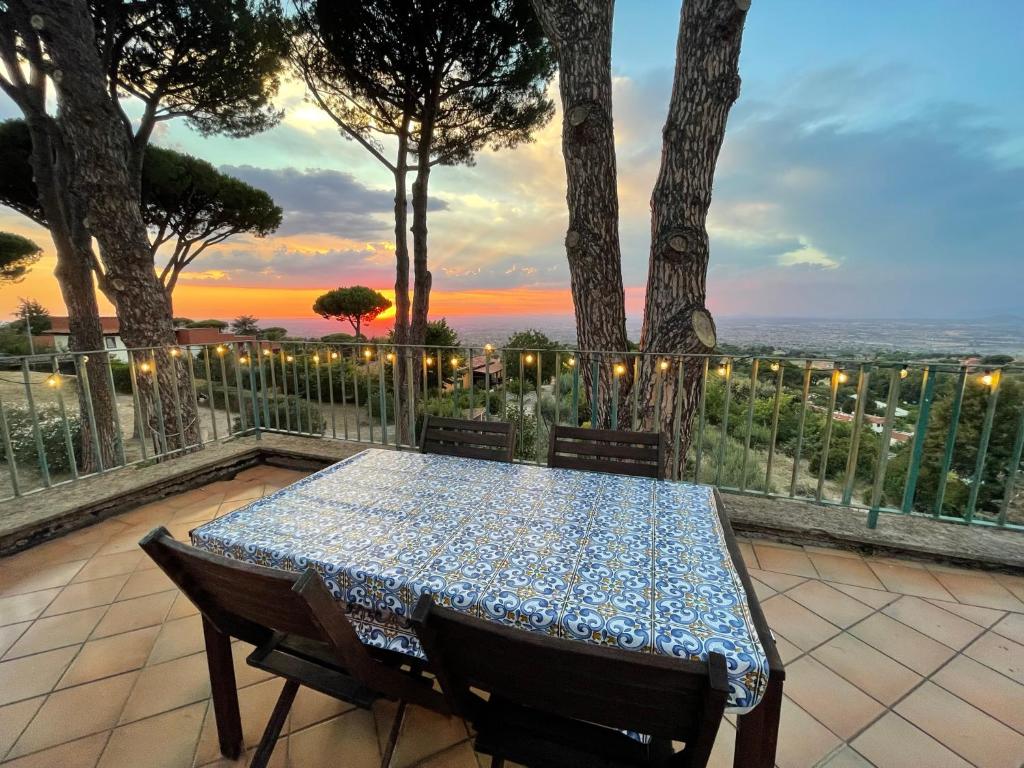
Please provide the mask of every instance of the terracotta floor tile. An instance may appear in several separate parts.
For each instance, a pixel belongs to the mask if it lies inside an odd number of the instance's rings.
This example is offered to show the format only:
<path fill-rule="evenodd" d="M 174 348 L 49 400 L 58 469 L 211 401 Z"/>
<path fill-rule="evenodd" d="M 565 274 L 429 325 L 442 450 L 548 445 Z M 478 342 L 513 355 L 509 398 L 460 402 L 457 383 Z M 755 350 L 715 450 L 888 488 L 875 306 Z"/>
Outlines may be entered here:
<path fill-rule="evenodd" d="M 807 712 L 813 712 L 814 718 L 843 739 L 849 739 L 882 714 L 884 709 L 882 705 L 811 657 L 805 656 L 786 668 L 785 694 Z"/>
<path fill-rule="evenodd" d="M 205 701 L 115 728 L 99 761 L 97 768 L 119 768 L 144 762 L 145 768 L 180 768 L 191 765 L 193 756 L 207 706 Z"/>
<path fill-rule="evenodd" d="M 0 598 L 0 626 L 32 620 L 39 616 L 60 592 L 60 588 L 55 588 L 19 595 Z"/>
<path fill-rule="evenodd" d="M 809 556 L 813 565 L 822 579 L 832 582 L 838 582 L 856 586 L 880 590 L 884 588 L 882 584 L 863 560 L 844 556 L 811 552 Z"/>
<path fill-rule="evenodd" d="M 103 637 L 162 623 L 175 597 L 174 590 L 156 595 L 151 595 L 126 601 L 118 602 L 110 606 L 106 614 L 94 631 L 93 638 Z"/>
<path fill-rule="evenodd" d="M 753 578 L 752 577 L 751 582 L 759 601 L 765 600 L 777 594 L 776 590 L 773 589 L 757 579 Z"/>
<path fill-rule="evenodd" d="M 82 560 L 51 565 L 41 568 L 31 568 L 7 574 L 0 583 L 0 595 L 7 596 L 66 586 L 88 561 Z"/>
<path fill-rule="evenodd" d="M 876 609 L 879 609 L 899 598 L 899 594 L 886 591 L 873 589 L 838 583 L 832 583 L 830 586 Z"/>
<path fill-rule="evenodd" d="M 106 542 L 95 554 L 99 556 L 103 556 L 138 551 L 138 544 L 141 539 L 152 527 L 147 527 L 144 529 L 138 529 L 132 528 L 116 535 Z"/>
<path fill-rule="evenodd" d="M 806 545 L 801 547 L 809 556 L 816 555 L 822 555 L 838 557 L 842 557 L 847 559 L 863 561 L 863 557 L 858 552 L 837 547 Z"/>
<path fill-rule="evenodd" d="M 885 607 L 882 612 L 934 639 L 957 650 L 962 649 L 983 632 L 984 628 L 940 608 L 927 601 L 917 597 L 905 596 Z"/>
<path fill-rule="evenodd" d="M 928 600 L 933 604 L 983 627 L 989 628 L 1007 614 L 1005 611 L 938 600 Z"/>
<path fill-rule="evenodd" d="M 873 768 L 871 763 L 849 746 L 844 746 L 838 751 L 834 753 L 821 764 L 821 768 Z"/>
<path fill-rule="evenodd" d="M 849 629 L 851 634 L 897 661 L 922 675 L 930 674 L 953 655 L 954 651 L 948 647 L 885 615 L 876 614 Z"/>
<path fill-rule="evenodd" d="M 5 768 L 93 768 L 109 737 L 109 732 L 103 732 L 37 752 L 27 756 L 4 763 Z"/>
<path fill-rule="evenodd" d="M 853 741 L 850 745 L 878 768 L 909 768 L 913 766 L 932 768 L 972 768 L 968 763 L 924 732 L 894 713 L 889 712 Z"/>
<path fill-rule="evenodd" d="M 288 731 L 298 730 L 338 715 L 353 709 L 352 705 L 303 686 L 299 691 L 293 704 L 288 725 Z"/>
<path fill-rule="evenodd" d="M 406 717 L 393 757 L 392 764 L 393 768 L 408 768 L 424 758 L 433 755 L 469 738 L 469 734 L 463 721 L 459 718 L 443 716 L 420 707 L 409 705 Z M 374 713 L 380 750 L 383 750 L 388 735 L 393 724 L 396 705 L 389 702 L 374 705 Z"/>
<path fill-rule="evenodd" d="M 54 686 L 78 651 L 78 646 L 73 646 L 12 660 L 0 662 L 0 705 L 33 697 L 49 692 Z"/>
<path fill-rule="evenodd" d="M 1024 758 L 1024 735 L 1016 732 L 940 687 L 930 682 L 925 682 L 895 707 L 894 711 L 970 762 L 982 768 L 1019 768 Z"/>
<path fill-rule="evenodd" d="M 1019 644 L 994 632 L 989 631 L 978 639 L 964 650 L 964 654 L 977 661 L 1011 678 L 1024 686 L 1024 645 Z"/>
<path fill-rule="evenodd" d="M 164 712 L 205 699 L 210 695 L 209 677 L 205 654 L 197 654 L 142 669 L 137 683 L 126 703 L 119 722 L 123 724 Z"/>
<path fill-rule="evenodd" d="M 132 599 L 162 592 L 176 588 L 174 583 L 159 569 L 152 569 L 141 571 L 137 571 L 130 576 L 117 596 L 118 601 Z"/>
<path fill-rule="evenodd" d="M 173 515 L 174 509 L 162 501 L 143 506 L 118 516 L 118 520 L 132 527 L 141 527 L 146 526 L 153 528 L 166 523 Z"/>
<path fill-rule="evenodd" d="M 239 704 L 244 744 L 246 748 L 258 745 L 284 683 L 283 678 L 274 678 L 264 682 L 244 688 L 239 691 Z M 215 716 L 211 706 L 206 715 L 195 756 L 195 762 L 199 765 L 217 760 L 220 756 Z"/>
<path fill-rule="evenodd" d="M 992 575 L 998 582 L 1013 594 L 1020 600 L 1024 602 L 1024 577 L 1014 575 L 997 573 Z"/>
<path fill-rule="evenodd" d="M 776 646 L 784 665 L 787 664 L 805 652 L 790 642 L 784 637 L 777 633 L 773 633 L 775 636 Z"/>
<path fill-rule="evenodd" d="M 9 757 L 20 756 L 112 728 L 117 722 L 118 715 L 134 684 L 137 673 L 134 672 L 51 693 L 10 753 Z"/>
<path fill-rule="evenodd" d="M 915 596 L 947 600 L 955 600 L 952 596 L 932 574 L 923 568 L 892 561 L 870 560 L 866 562 L 888 591 Z"/>
<path fill-rule="evenodd" d="M 780 633 L 795 645 L 803 650 L 809 650 L 839 633 L 840 629 L 833 625 L 784 595 L 777 595 L 764 602 L 762 606 L 770 627 Z"/>
<path fill-rule="evenodd" d="M 736 734 L 735 726 L 727 720 L 722 720 L 708 764 L 708 768 L 733 768 Z M 489 767 L 489 760 L 481 765 Z"/>
<path fill-rule="evenodd" d="M 346 768 L 379 768 L 380 756 L 373 715 L 366 710 L 354 709 L 348 713 L 290 735 L 288 741 L 289 762 L 294 766 L 305 768 L 337 768 L 337 755 L 345 755 Z"/>
<path fill-rule="evenodd" d="M 863 691 L 884 704 L 891 705 L 920 682 L 921 676 L 848 633 L 842 633 L 813 651 L 811 655 Z"/>
<path fill-rule="evenodd" d="M 1024 686 L 989 668 L 965 656 L 956 657 L 932 676 L 932 681 L 1024 735 Z"/>
<path fill-rule="evenodd" d="M 0 761 L 14 744 L 24 729 L 32 719 L 44 701 L 45 697 L 39 697 L 9 704 L 0 708 Z"/>
<path fill-rule="evenodd" d="M 779 737 L 776 759 L 779 768 L 811 768 L 842 743 L 840 739 L 788 698 L 784 697 L 781 713 Z"/>
<path fill-rule="evenodd" d="M 795 586 L 805 581 L 804 577 L 795 576 L 756 569 L 750 569 L 749 572 L 752 577 L 756 578 L 773 589 L 778 592 L 782 592 Z"/>
<path fill-rule="evenodd" d="M 464 742 L 454 747 L 446 750 L 418 764 L 417 768 L 479 768 L 475 754 L 469 742 Z"/>
<path fill-rule="evenodd" d="M 125 574 L 129 574 L 134 571 L 144 555 L 141 551 L 133 552 L 94 557 L 76 574 L 72 581 L 74 583 Z"/>
<path fill-rule="evenodd" d="M 182 593 L 178 592 L 174 600 L 170 610 L 166 618 L 167 621 L 193 616 L 198 614 L 198 610 L 192 602 Z"/>
<path fill-rule="evenodd" d="M 107 609 L 103 606 L 36 620 L 3 657 L 6 660 L 66 646 L 83 643 L 93 630 Z"/>
<path fill-rule="evenodd" d="M 1010 613 L 1000 621 L 992 627 L 993 631 L 1024 645 L 1024 614 Z"/>
<path fill-rule="evenodd" d="M 273 677 L 271 673 L 261 670 L 246 663 L 246 658 L 255 650 L 254 646 L 237 640 L 232 645 L 233 665 L 235 674 L 236 684 L 239 689 L 243 688 Z"/>
<path fill-rule="evenodd" d="M 50 616 L 112 603 L 127 580 L 128 575 L 118 575 L 110 577 L 74 584 L 65 587 L 44 612 L 42 616 Z"/>
<path fill-rule="evenodd" d="M 953 594 L 957 601 L 965 604 L 1010 611 L 1024 612 L 1024 603 L 988 574 L 935 572 L 935 576 L 949 592 Z"/>
<path fill-rule="evenodd" d="M 199 652 L 205 649 L 201 617 L 197 614 L 180 619 L 167 621 L 163 625 L 155 643 L 150 657 L 147 663 L 153 665 Z"/>
<path fill-rule="evenodd" d="M 62 677 L 57 688 L 69 687 L 138 669 L 144 666 L 160 628 L 154 626 L 87 642 Z"/>
<path fill-rule="evenodd" d="M 817 578 L 817 574 L 808 556 L 798 549 L 786 549 L 761 543 L 753 545 L 762 570 L 812 578 Z"/>
<path fill-rule="evenodd" d="M 810 580 L 788 591 L 785 595 L 836 626 L 847 627 L 871 614 L 874 609 L 820 581 Z"/>
<path fill-rule="evenodd" d="M 748 569 L 760 567 L 756 557 L 752 543 L 747 541 L 738 540 L 737 544 L 739 548 L 745 565 Z"/>
<path fill-rule="evenodd" d="M 281 736 L 276 743 L 268 764 L 268 768 L 298 768 L 297 764 L 289 763 L 287 758 L 288 744 L 288 737 Z M 251 763 L 256 749 L 251 749 L 236 761 L 221 757 L 205 765 L 201 768 L 247 768 Z M 195 766 L 201 765 L 196 761 Z"/>
<path fill-rule="evenodd" d="M 8 625 L 0 627 L 0 658 L 2 658 L 6 652 L 21 636 L 27 629 L 31 626 L 32 622 L 23 622 L 21 623 Z"/>

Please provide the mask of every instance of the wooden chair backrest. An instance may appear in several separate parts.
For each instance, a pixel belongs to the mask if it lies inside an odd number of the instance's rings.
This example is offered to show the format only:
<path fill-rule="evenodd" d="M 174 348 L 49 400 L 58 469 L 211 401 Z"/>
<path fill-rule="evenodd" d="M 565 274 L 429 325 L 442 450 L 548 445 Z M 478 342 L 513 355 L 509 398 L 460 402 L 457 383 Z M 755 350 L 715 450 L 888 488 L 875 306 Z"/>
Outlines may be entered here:
<path fill-rule="evenodd" d="M 276 632 L 303 637 L 326 645 L 349 674 L 365 686 L 397 698 L 419 701 L 424 699 L 422 686 L 415 685 L 408 677 L 374 659 L 360 640 L 342 606 L 332 596 L 315 570 L 311 568 L 300 574 L 250 564 L 204 551 L 175 540 L 164 527 L 152 530 L 140 543 L 141 547 L 196 606 L 205 619 L 221 632 L 256 645 L 262 644 Z"/>
<path fill-rule="evenodd" d="M 427 453 L 510 462 L 513 460 L 515 441 L 515 429 L 511 423 L 468 420 L 426 415 L 423 423 L 420 448 L 422 453 Z"/>
<path fill-rule="evenodd" d="M 674 659 L 548 636 L 469 616 L 434 604 L 429 595 L 422 596 L 414 614 L 412 623 L 453 710 L 468 718 L 481 704 L 472 687 L 532 709 L 599 725 L 687 742 L 689 747 L 710 733 L 709 752 L 713 743 L 729 690 L 724 656 L 713 652 L 708 662 Z"/>
<path fill-rule="evenodd" d="M 556 426 L 551 429 L 549 441 L 548 466 L 649 477 L 665 479 L 665 449 L 663 433 L 655 433 Z"/>

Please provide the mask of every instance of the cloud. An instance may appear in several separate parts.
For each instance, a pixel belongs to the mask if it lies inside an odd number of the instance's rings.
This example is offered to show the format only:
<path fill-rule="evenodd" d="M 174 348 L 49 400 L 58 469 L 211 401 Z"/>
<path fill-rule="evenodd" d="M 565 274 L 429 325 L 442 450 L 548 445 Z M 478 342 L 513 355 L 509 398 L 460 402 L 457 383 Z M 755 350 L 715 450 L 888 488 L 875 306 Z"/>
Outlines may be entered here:
<path fill-rule="evenodd" d="M 782 253 L 778 258 L 778 264 L 788 267 L 795 266 L 810 266 L 831 269 L 837 268 L 840 264 L 839 260 L 822 251 L 804 240 L 799 248 Z"/>

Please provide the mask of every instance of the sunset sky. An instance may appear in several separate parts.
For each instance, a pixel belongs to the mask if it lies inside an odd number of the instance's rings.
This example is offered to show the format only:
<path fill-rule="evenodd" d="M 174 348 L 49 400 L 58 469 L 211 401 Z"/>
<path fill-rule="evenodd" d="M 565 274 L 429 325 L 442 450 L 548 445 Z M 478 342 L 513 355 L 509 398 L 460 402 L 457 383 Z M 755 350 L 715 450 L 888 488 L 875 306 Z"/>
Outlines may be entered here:
<path fill-rule="evenodd" d="M 1024 4 L 997 0 L 864 0 L 844 3 L 807 0 L 754 0 L 744 35 L 741 97 L 733 109 L 719 165 L 709 223 L 712 244 L 709 292 L 712 311 L 720 315 L 829 317 L 973 318 L 1024 312 Z M 359 283 L 390 291 L 394 281 L 390 176 L 305 99 L 301 84 L 289 80 L 278 97 L 287 117 L 277 128 L 250 139 L 203 138 L 180 121 L 160 126 L 154 142 L 196 155 L 269 192 L 286 213 L 280 231 L 266 239 L 238 238 L 211 250 L 184 273 L 175 292 L 175 314 L 198 318 L 254 314 L 262 318 L 311 316 L 311 302 L 323 289 Z M 430 260 L 434 278 L 432 315 L 567 313 L 572 309 L 562 240 L 566 226 L 564 170 L 560 150 L 560 116 L 525 146 L 480 154 L 474 167 L 437 168 L 431 178 Z M 624 275 L 629 313 L 641 312 L 648 256 L 650 191 L 656 174 L 673 61 L 680 0 L 630 0 L 617 3 L 613 66 Z M 28 235 L 47 249 L 47 256 L 22 284 L 0 288 L 0 316 L 8 317 L 20 295 L 39 299 L 55 314 L 62 313 L 47 232 L 0 206 L 0 229 Z M 0 119 L 16 116 L 15 106 L 0 95 Z"/>

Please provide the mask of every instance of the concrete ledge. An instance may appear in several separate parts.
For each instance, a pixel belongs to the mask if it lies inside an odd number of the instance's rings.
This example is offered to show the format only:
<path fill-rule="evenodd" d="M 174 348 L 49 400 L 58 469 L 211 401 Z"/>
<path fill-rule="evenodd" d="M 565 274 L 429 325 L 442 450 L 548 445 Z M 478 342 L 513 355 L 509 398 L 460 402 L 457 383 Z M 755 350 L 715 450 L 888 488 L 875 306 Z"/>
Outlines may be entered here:
<path fill-rule="evenodd" d="M 163 462 L 111 471 L 107 474 L 0 503 L 0 555 L 7 555 L 131 509 L 216 481 L 233 477 L 238 472 L 261 463 L 295 469 L 315 470 L 350 456 L 368 447 L 361 443 L 264 433 L 260 439 L 246 437 L 209 445 L 201 451 Z M 722 492 L 733 527 L 745 535 L 796 544 L 826 546 L 849 549 L 868 554 L 882 554 L 944 562 L 955 565 L 1024 573 L 1024 533 L 993 528 L 958 525 L 920 517 L 883 514 L 875 531 L 867 528 L 867 512 L 786 499 L 778 499 Z"/>

